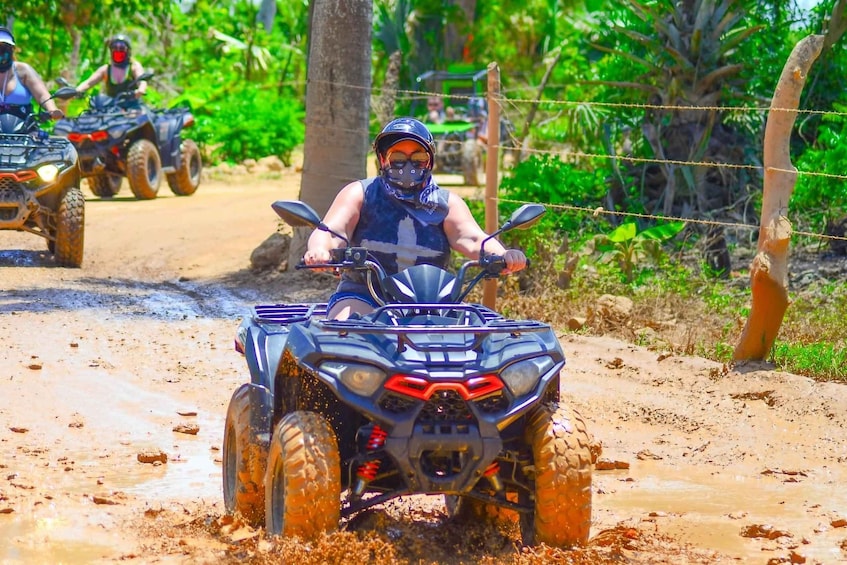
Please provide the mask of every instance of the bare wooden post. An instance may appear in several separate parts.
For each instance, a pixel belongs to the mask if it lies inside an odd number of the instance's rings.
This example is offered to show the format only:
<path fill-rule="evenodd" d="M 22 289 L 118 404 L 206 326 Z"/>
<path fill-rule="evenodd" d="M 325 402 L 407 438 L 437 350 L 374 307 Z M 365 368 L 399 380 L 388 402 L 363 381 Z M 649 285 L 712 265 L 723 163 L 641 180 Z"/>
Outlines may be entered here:
<path fill-rule="evenodd" d="M 801 94 L 810 68 L 821 52 L 825 37 L 821 35 L 810 35 L 796 45 L 782 71 L 772 101 L 765 132 L 763 154 L 765 171 L 764 176 L 762 211 L 757 253 L 751 264 L 751 280 L 752 306 L 748 320 L 734 351 L 734 360 L 763 360 L 771 350 L 789 303 L 788 292 L 788 251 L 792 228 L 787 216 L 788 204 L 796 182 L 796 170 L 790 160 L 789 143 Z"/>
<path fill-rule="evenodd" d="M 498 174 L 499 167 L 500 113 L 499 99 L 500 95 L 500 76 L 498 64 L 493 62 L 488 65 L 487 90 L 488 123 L 485 198 L 485 231 L 490 234 L 494 232 L 499 226 L 497 198 L 499 181 Z M 483 284 L 483 305 L 491 309 L 495 308 L 497 288 L 497 279 L 486 279 Z"/>

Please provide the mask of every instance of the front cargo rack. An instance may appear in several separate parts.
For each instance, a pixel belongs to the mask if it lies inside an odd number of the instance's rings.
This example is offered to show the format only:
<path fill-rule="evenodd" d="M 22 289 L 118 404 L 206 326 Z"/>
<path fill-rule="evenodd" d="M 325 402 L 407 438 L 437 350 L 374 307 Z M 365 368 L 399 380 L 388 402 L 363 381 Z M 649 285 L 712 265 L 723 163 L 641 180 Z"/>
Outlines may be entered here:
<path fill-rule="evenodd" d="M 318 303 L 316 304 L 290 304 L 258 305 L 254 307 L 254 317 L 257 322 L 262 323 L 288 324 L 305 321 L 313 317 L 325 317 L 327 310 L 327 303 Z"/>

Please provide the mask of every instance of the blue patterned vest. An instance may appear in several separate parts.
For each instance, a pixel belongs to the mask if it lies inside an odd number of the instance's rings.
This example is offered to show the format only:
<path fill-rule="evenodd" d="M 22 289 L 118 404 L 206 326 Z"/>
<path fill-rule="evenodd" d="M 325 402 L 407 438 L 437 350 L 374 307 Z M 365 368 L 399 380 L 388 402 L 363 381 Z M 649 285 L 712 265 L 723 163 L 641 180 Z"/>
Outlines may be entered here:
<path fill-rule="evenodd" d="M 387 273 L 391 275 L 417 264 L 428 264 L 444 268 L 449 265 L 451 250 L 443 225 L 443 219 L 435 223 L 427 223 L 415 218 L 422 215 L 418 209 L 414 215 L 409 210 L 409 204 L 398 201 L 387 193 L 382 178 L 376 177 L 361 181 L 364 188 L 364 198 L 358 222 L 350 241 L 350 246 L 364 246 L 376 257 Z M 343 272 L 338 291 L 359 292 L 364 289 L 364 275 L 359 272 Z M 449 191 L 436 187 L 435 195 L 444 208 L 449 197 Z"/>

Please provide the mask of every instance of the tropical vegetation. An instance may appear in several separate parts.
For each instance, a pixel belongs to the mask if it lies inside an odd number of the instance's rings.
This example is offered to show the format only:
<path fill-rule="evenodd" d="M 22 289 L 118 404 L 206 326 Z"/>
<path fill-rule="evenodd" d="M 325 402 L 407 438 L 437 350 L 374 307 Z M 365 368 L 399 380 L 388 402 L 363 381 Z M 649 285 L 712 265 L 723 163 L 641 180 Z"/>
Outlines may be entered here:
<path fill-rule="evenodd" d="M 532 280 L 522 276 L 503 306 L 550 317 L 550 310 L 532 310 L 540 296 L 562 306 L 557 322 L 590 310 L 592 298 L 606 292 L 636 298 L 645 328 L 688 327 L 686 335 L 666 340 L 666 347 L 729 361 L 732 341 L 748 308 L 743 291 L 746 263 L 755 243 L 763 183 L 761 148 L 770 100 L 785 61 L 798 40 L 813 33 L 844 32 L 844 0 L 805 1 L 787 0 L 360 0 L 372 4 L 373 16 L 364 28 L 344 28 L 371 38 L 371 106 L 349 109 L 365 115 L 370 139 L 387 115 L 409 113 L 425 95 L 416 79 L 423 71 L 456 67 L 481 69 L 496 61 L 502 82 L 500 109 L 510 125 L 513 158 L 501 184 L 501 214 L 507 214 L 523 200 L 550 204 L 550 212 L 541 228 L 512 236 L 538 258 Z M 18 0 L 0 5 L 0 14 L 16 33 L 19 58 L 32 64 L 47 80 L 62 76 L 74 84 L 106 60 L 105 39 L 120 31 L 133 38 L 133 55 L 156 73 L 149 98 L 151 105 L 189 105 L 197 117 L 196 137 L 210 163 L 276 154 L 288 163 L 306 136 L 311 8 L 309 0 L 102 0 Z M 792 160 L 801 172 L 786 212 L 798 232 L 843 236 L 847 221 L 846 95 L 841 85 L 847 69 L 847 54 L 833 33 L 806 81 L 791 147 Z M 844 285 L 838 280 L 804 287 L 793 303 L 772 359 L 780 366 L 814 376 L 847 380 Z M 836 254 L 842 241 L 801 236 L 791 241 L 797 249 Z M 85 100 L 76 100 L 67 111 L 80 111 Z M 664 218 L 689 220 L 682 229 Z M 338 97 L 353 86 L 337 84 Z"/>

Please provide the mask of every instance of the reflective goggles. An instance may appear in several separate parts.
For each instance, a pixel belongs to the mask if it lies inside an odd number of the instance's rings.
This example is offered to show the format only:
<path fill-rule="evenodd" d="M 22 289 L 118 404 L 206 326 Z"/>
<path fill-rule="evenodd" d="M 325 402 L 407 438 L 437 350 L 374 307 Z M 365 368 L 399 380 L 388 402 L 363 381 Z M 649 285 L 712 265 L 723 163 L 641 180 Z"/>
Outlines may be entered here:
<path fill-rule="evenodd" d="M 415 168 L 425 168 L 429 163 L 429 155 L 426 151 L 420 150 L 422 151 L 416 151 L 409 155 L 400 151 L 393 151 L 389 153 L 386 158 L 390 167 L 395 168 L 401 168 L 410 160 Z"/>

